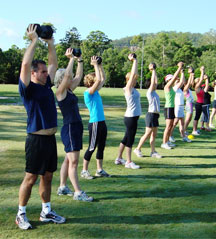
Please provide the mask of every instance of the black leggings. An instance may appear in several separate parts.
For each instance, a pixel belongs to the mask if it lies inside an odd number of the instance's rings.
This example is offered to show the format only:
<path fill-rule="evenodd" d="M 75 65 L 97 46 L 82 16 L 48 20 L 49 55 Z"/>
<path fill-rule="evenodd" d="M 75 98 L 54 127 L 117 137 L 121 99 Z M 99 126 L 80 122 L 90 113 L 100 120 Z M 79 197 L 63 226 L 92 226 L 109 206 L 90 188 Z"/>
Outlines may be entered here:
<path fill-rule="evenodd" d="M 85 153 L 84 158 L 85 160 L 90 161 L 92 155 L 95 150 L 96 146 L 98 146 L 97 149 L 97 151 L 96 158 L 101 160 L 102 158 L 103 160 L 103 155 L 106 142 L 107 132 L 107 127 L 105 121 L 101 121 L 99 122 L 89 123 L 88 127 L 89 133 L 89 146 Z"/>
<path fill-rule="evenodd" d="M 124 117 L 124 122 L 126 127 L 126 131 L 124 137 L 121 142 L 121 143 L 130 148 L 131 148 L 134 142 L 135 137 L 137 129 L 137 125 L 139 117 L 140 116 L 135 116 L 137 117 Z"/>
<path fill-rule="evenodd" d="M 197 103 L 196 101 L 195 106 L 195 113 L 196 111 L 194 120 L 198 121 L 200 118 L 202 111 L 203 113 L 203 109 L 202 105 L 204 104 L 200 103 Z"/>

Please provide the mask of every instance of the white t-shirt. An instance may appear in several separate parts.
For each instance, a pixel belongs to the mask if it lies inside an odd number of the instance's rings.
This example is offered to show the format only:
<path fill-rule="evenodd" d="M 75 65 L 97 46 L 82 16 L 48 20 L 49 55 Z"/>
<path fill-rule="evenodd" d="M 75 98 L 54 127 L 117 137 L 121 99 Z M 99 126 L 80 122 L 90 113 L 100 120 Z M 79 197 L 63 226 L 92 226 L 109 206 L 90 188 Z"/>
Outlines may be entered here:
<path fill-rule="evenodd" d="M 174 90 L 176 94 L 175 95 L 175 106 L 184 105 L 184 96 L 183 91 L 179 88 L 178 87 L 176 84 L 173 88 L 173 90 Z"/>

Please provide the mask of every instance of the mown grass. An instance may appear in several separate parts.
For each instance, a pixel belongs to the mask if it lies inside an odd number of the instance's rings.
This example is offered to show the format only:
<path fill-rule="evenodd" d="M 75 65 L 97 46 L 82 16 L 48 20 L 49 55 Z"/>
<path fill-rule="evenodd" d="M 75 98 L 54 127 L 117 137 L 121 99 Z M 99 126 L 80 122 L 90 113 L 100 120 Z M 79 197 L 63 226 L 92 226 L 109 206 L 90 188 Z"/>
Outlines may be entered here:
<path fill-rule="evenodd" d="M 34 228 L 33 230 L 25 231 L 18 229 L 14 222 L 18 203 L 18 191 L 24 175 L 25 156 L 24 152 L 26 120 L 26 112 L 20 101 L 16 86 L 0 85 L 0 97 L 15 97 L 11 99 L 0 99 L 0 208 L 0 238 L 135 238 L 215 238 L 216 232 L 216 152 L 215 143 L 216 131 L 208 133 L 204 132 L 190 144 L 181 142 L 177 128 L 174 135 L 177 140 L 177 145 L 176 149 L 166 151 L 160 148 L 164 126 L 163 112 L 161 112 L 159 132 L 156 144 L 158 152 L 165 157 L 161 159 L 153 159 L 149 157 L 150 151 L 148 142 L 145 144 L 142 151 L 147 156 L 141 159 L 133 155 L 133 160 L 143 168 L 136 170 L 131 170 L 114 164 L 119 144 L 124 132 L 123 116 L 125 108 L 125 102 L 121 89 L 102 89 L 101 93 L 105 107 L 106 120 L 108 128 L 107 146 L 105 151 L 104 168 L 114 177 L 108 178 L 96 179 L 88 181 L 80 178 L 81 186 L 87 193 L 95 198 L 95 203 L 85 203 L 74 201 L 69 197 L 58 197 L 56 193 L 59 183 L 59 169 L 64 157 L 64 152 L 60 137 L 60 128 L 62 124 L 62 118 L 58 110 L 59 129 L 56 135 L 57 139 L 59 160 L 58 169 L 54 175 L 52 197 L 52 208 L 67 218 L 67 222 L 61 225 L 45 224 L 38 221 L 41 206 L 41 202 L 38 193 L 38 183 L 34 186 L 27 210 L 28 216 Z M 88 136 L 87 126 L 88 122 L 88 113 L 83 104 L 83 93 L 85 89 L 81 87 L 76 90 L 80 104 L 80 109 L 84 126 L 84 144 L 80 159 L 79 172 L 81 171 L 83 154 L 87 146 Z M 141 91 L 142 99 L 143 114 L 140 118 L 135 145 L 144 131 L 144 115 L 147 110 L 147 104 L 145 96 L 145 90 Z M 94 154 L 90 164 L 90 171 L 94 174 L 96 163 Z M 162 106 L 164 102 L 162 90 L 160 93 Z"/>

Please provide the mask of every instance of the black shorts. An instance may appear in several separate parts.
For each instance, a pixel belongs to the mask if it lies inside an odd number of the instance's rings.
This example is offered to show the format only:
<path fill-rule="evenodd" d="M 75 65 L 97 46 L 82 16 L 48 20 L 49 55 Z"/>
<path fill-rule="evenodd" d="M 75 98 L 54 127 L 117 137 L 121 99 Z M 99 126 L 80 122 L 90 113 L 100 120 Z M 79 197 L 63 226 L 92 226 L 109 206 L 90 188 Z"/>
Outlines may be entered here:
<path fill-rule="evenodd" d="M 79 122 L 67 124 L 62 126 L 61 133 L 61 138 L 63 143 L 65 147 L 65 151 L 66 153 L 76 151 L 80 151 L 82 148 L 82 141 L 83 129 L 83 125 L 81 121 L 79 121 Z"/>
<path fill-rule="evenodd" d="M 174 107 L 170 108 L 164 108 L 164 115 L 165 119 L 175 119 Z"/>
<path fill-rule="evenodd" d="M 158 113 L 154 113 L 148 112 L 146 115 L 145 121 L 146 125 L 146 127 L 150 127 L 150 128 L 154 127 L 158 127 L 159 126 L 159 122 L 158 118 L 159 120 L 159 115 Z"/>
<path fill-rule="evenodd" d="M 216 100 L 214 100 L 212 104 L 212 108 L 216 108 Z"/>
<path fill-rule="evenodd" d="M 42 135 L 28 134 L 26 140 L 25 148 L 26 156 L 26 167 L 25 171 L 29 173 L 40 175 L 44 175 L 46 171 L 51 172 L 52 172 L 56 171 L 57 167 L 57 153 L 56 140 L 55 135 L 48 136 L 44 135 Z"/>

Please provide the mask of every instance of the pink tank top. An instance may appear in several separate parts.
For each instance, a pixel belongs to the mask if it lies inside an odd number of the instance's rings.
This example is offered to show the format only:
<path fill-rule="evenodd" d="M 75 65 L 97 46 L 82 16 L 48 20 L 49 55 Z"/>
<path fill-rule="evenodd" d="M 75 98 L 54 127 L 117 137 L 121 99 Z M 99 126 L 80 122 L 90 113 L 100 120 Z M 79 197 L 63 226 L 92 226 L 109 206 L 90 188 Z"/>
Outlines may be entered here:
<path fill-rule="evenodd" d="M 204 103 L 204 93 L 205 93 L 203 89 L 200 89 L 199 93 L 195 94 L 197 95 L 197 103 Z"/>

